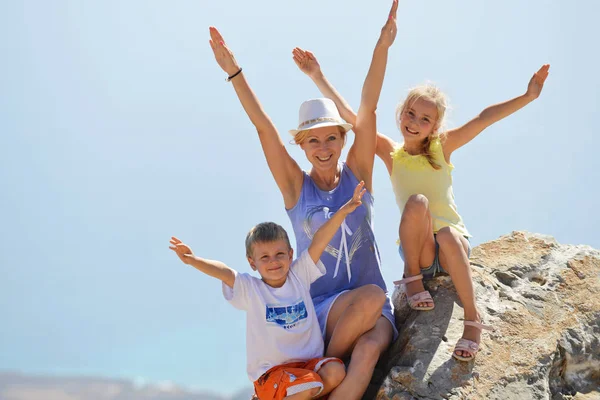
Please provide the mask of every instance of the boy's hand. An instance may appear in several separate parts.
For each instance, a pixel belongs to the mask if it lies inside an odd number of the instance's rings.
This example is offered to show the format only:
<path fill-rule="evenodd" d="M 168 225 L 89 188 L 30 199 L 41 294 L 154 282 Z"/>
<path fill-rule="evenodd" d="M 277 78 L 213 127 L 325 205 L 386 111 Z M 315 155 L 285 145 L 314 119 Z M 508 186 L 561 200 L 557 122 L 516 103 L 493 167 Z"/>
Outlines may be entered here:
<path fill-rule="evenodd" d="M 361 181 L 356 187 L 352 198 L 346 203 L 341 207 L 339 211 L 347 215 L 351 213 L 357 209 L 362 203 L 361 199 L 366 191 L 364 187 L 365 185 L 364 181 Z"/>
<path fill-rule="evenodd" d="M 223 38 L 219 32 L 215 27 L 210 27 L 209 30 L 211 39 L 209 41 L 210 45 L 212 49 L 216 60 L 220 67 L 230 76 L 234 74 L 240 70 L 239 66 L 236 61 L 232 52 L 226 46 Z"/>
<path fill-rule="evenodd" d="M 315 56 L 309 51 L 305 51 L 297 47 L 292 51 L 294 61 L 300 70 L 313 79 L 317 77 L 321 74 L 320 66 Z"/>
<path fill-rule="evenodd" d="M 529 83 L 526 94 L 529 97 L 533 99 L 537 99 L 541 93 L 545 81 L 549 74 L 549 70 L 550 64 L 545 64 L 534 74 Z"/>
<path fill-rule="evenodd" d="M 395 39 L 397 31 L 396 19 L 396 15 L 398 6 L 398 0 L 393 0 L 392 6 L 389 15 L 388 19 L 386 23 L 382 29 L 379 41 L 380 44 L 386 47 L 390 47 L 393 43 Z"/>
<path fill-rule="evenodd" d="M 181 260 L 183 262 L 188 265 L 192 259 L 193 259 L 194 255 L 190 247 L 182 242 L 177 237 L 172 237 L 170 241 L 171 245 L 169 248 L 175 252 Z"/>
<path fill-rule="evenodd" d="M 308 252 L 313 261 L 317 263 L 324 251 L 339 229 L 341 225 L 342 233 L 349 228 L 344 226 L 344 221 L 346 217 L 362 204 L 362 197 L 366 191 L 364 181 L 362 181 L 356 186 L 352 198 L 335 212 L 331 217 L 327 219 L 315 233 L 308 248 Z M 349 271 L 348 279 L 350 279 L 350 273 Z M 335 271 L 334 277 L 338 274 Z"/>

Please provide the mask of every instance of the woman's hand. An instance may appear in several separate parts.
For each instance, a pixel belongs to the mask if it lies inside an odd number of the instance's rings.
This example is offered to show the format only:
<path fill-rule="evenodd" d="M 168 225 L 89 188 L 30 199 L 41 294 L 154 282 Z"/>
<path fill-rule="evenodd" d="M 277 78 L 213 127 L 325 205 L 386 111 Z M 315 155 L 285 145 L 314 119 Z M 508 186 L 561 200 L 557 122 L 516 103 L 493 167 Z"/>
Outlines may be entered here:
<path fill-rule="evenodd" d="M 398 6 L 398 0 L 394 0 L 389 14 L 388 20 L 382 29 L 379 40 L 379 44 L 389 48 L 393 43 L 395 39 L 397 31 L 396 19 L 396 15 Z"/>
<path fill-rule="evenodd" d="M 210 27 L 209 30 L 211 39 L 209 41 L 210 45 L 212 49 L 216 60 L 220 67 L 230 76 L 238 72 L 240 68 L 232 52 L 228 48 L 225 44 L 224 40 L 218 30 L 214 27 Z"/>

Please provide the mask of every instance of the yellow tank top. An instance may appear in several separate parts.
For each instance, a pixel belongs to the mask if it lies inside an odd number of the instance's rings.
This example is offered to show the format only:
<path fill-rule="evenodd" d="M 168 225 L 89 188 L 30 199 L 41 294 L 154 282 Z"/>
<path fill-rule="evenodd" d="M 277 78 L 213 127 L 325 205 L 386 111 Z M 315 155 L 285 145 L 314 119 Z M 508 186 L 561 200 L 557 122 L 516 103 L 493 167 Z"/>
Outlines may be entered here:
<path fill-rule="evenodd" d="M 437 170 L 432 167 L 424 155 L 411 155 L 405 151 L 403 146 L 397 147 L 391 154 L 393 161 L 391 180 L 397 203 L 402 214 L 407 201 L 411 195 L 420 194 L 426 196 L 429 201 L 429 206 L 433 221 L 434 234 L 444 227 L 450 226 L 457 230 L 462 236 L 470 237 L 455 204 L 452 186 L 452 171 L 455 166 L 446 162 L 443 153 L 441 141 L 439 137 L 431 142 L 430 149 L 435 161 L 441 168 Z"/>

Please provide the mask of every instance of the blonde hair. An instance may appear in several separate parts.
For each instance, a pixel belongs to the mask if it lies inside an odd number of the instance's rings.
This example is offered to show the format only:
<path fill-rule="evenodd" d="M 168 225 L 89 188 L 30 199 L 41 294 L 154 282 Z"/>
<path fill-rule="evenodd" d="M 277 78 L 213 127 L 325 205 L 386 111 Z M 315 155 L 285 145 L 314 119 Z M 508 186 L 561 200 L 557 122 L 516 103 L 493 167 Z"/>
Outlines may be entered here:
<path fill-rule="evenodd" d="M 300 131 L 294 136 L 293 140 L 295 144 L 300 145 L 305 141 L 309 134 L 311 130 L 312 129 L 309 129 Z M 346 133 L 347 133 L 341 126 L 337 126 L 339 132 L 341 137 L 345 144 L 346 137 Z"/>
<path fill-rule="evenodd" d="M 441 168 L 435 161 L 433 155 L 430 151 L 430 146 L 431 142 L 440 136 L 440 132 L 444 127 L 445 114 L 448 107 L 448 101 L 446 95 L 436 86 L 430 83 L 427 83 L 410 89 L 406 99 L 396 107 L 396 121 L 399 129 L 401 129 L 401 122 L 402 116 L 406 109 L 419 99 L 423 99 L 429 101 L 435 105 L 437 110 L 437 118 L 434 124 L 433 133 L 423 140 L 421 148 L 421 153 L 427 160 L 432 167 L 437 170 Z"/>

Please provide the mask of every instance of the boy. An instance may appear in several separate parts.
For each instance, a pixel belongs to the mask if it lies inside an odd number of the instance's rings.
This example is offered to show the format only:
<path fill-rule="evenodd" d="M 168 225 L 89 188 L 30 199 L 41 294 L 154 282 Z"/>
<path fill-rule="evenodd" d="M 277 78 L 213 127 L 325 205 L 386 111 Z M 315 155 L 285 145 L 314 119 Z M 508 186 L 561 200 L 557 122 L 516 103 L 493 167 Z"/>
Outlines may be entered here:
<path fill-rule="evenodd" d="M 209 275 L 223 281 L 223 295 L 234 307 L 247 311 L 247 373 L 260 400 L 306 400 L 327 395 L 345 378 L 345 367 L 341 360 L 334 358 L 323 358 L 324 343 L 310 294 L 310 284 L 325 274 L 325 269 L 319 258 L 347 215 L 351 213 L 362 204 L 361 199 L 365 191 L 363 182 L 359 182 L 351 199 L 317 230 L 309 248 L 292 263 L 293 253 L 287 234 L 281 226 L 270 222 L 258 224 L 246 236 L 246 255 L 251 268 L 260 274 L 261 279 L 239 273 L 220 262 L 203 259 L 195 256 L 189 247 L 176 238 L 172 236 L 170 249 L 174 250 L 182 261 Z"/>

